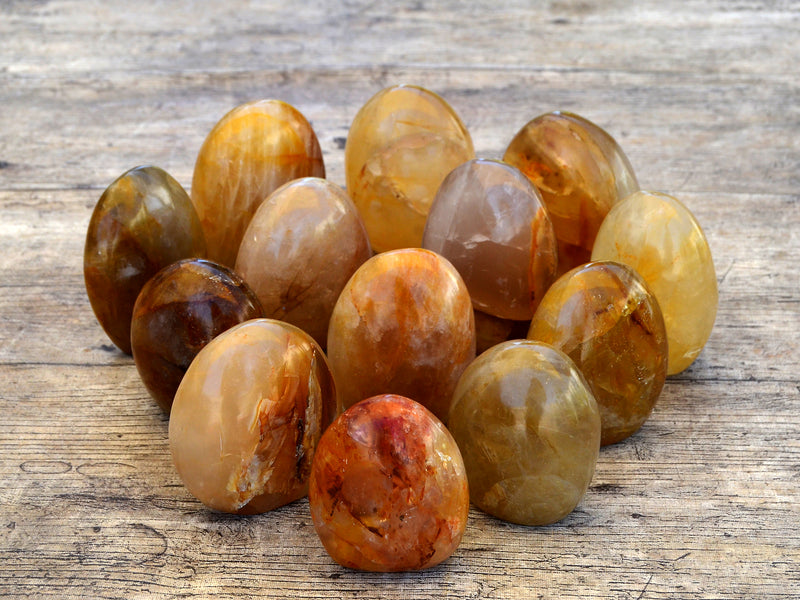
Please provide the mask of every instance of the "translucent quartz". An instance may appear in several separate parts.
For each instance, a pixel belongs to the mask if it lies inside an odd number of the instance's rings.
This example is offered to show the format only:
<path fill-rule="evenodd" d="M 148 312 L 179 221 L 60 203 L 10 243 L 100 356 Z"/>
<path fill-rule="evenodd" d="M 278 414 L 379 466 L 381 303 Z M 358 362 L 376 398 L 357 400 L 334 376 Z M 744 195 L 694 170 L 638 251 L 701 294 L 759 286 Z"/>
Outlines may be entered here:
<path fill-rule="evenodd" d="M 345 284 L 358 267 L 372 255 L 364 226 L 354 205 L 342 188 L 326 180 L 317 178 L 304 178 L 287 183 L 272 194 L 259 206 L 244 235 L 236 261 L 236 269 L 256 292 L 268 317 L 287 321 L 309 333 L 322 347 L 326 347 L 327 330 L 333 306 Z"/>
<path fill-rule="evenodd" d="M 528 176 L 541 193 L 554 227 L 559 246 L 559 275 L 589 260 L 598 228 L 611 207 L 619 200 L 638 190 L 639 186 L 629 161 L 615 140 L 601 128 L 580 116 L 565 112 L 551 112 L 533 119 L 518 132 L 507 148 L 503 160 L 517 167 Z"/>
<path fill-rule="evenodd" d="M 469 495 L 464 465 L 455 440 L 439 420 L 419 404 L 401 396 L 385 395 L 364 400 L 345 411 L 322 436 L 314 459 L 309 492 L 310 509 L 315 528 L 325 548 L 332 558 L 345 567 L 371 571 L 399 571 L 424 569 L 440 563 L 452 554 L 462 538 L 468 517 Z"/>
<path fill-rule="evenodd" d="M 555 277 L 557 263 L 555 234 L 538 192 L 516 168 L 494 160 L 476 159 L 460 165 L 447 176 L 437 193 L 424 231 L 423 246 L 444 256 L 453 263 L 465 281 L 476 309 L 504 319 L 526 320 L 531 318 L 537 304 Z"/>
<path fill-rule="evenodd" d="M 130 330 L 134 304 L 144 284 L 162 268 L 180 259 L 205 256 L 206 247 L 202 229 L 197 215 L 187 194 L 177 181 L 160 168 L 152 166 L 140 166 L 126 172 L 113 182 L 103 193 L 96 205 L 87 230 L 84 254 L 84 275 L 87 294 L 97 319 L 113 343 L 124 352 L 131 354 Z"/>
<path fill-rule="evenodd" d="M 288 181 L 307 176 L 324 177 L 325 173 L 321 151 L 316 135 L 305 117 L 292 106 L 277 100 L 262 100 L 241 105 L 226 114 L 215 126 L 204 141 L 197 158 L 192 181 L 192 200 L 200 217 L 208 245 L 210 259 L 233 268 L 243 234 L 255 210 L 268 195 Z"/>
<path fill-rule="evenodd" d="M 657 301 L 640 276 L 628 266 L 611 262 L 593 262 L 576 268 L 559 278 L 546 293 L 531 322 L 528 338 L 550 344 L 568 355 L 584 375 L 599 406 L 602 426 L 601 445 L 615 443 L 635 433 L 648 418 L 664 385 L 667 365 L 667 341 L 664 323 Z"/>
<path fill-rule="evenodd" d="M 138 371 L 147 389 L 163 410 L 169 414 L 176 391 L 190 363 L 200 350 L 216 336 L 243 321 L 264 316 L 259 302 L 254 293 L 236 273 L 221 265 L 201 259 L 184 259 L 162 269 L 144 286 L 136 301 L 131 324 L 131 342 L 133 357 Z"/>
<path fill-rule="evenodd" d="M 718 302 L 717 282 L 711 253 L 703 231 L 691 212 L 679 200 L 664 194 L 642 191 L 629 197 L 614 207 L 600 229 L 592 256 L 592 260 L 613 260 L 631 266 L 642 276 L 657 299 L 665 321 L 669 351 L 667 375 L 679 373 L 691 364 L 707 342 L 714 324 Z"/>
<path fill-rule="evenodd" d="M 191 493 L 208 507 L 220 511 L 245 514 L 265 512 L 304 496 L 307 492 L 313 454 L 322 433 L 331 422 L 337 411 L 335 387 L 324 354 L 311 337 L 290 324 L 268 319 L 256 319 L 237 325 L 217 337 L 200 351 L 186 373 L 175 396 L 169 424 L 169 442 L 173 461 L 183 482 Z"/>
<path fill-rule="evenodd" d="M 376 255 L 361 266 L 346 285 L 334 308 L 328 334 L 328 357 L 345 407 L 377 394 L 390 393 L 399 394 L 420 402 L 441 419 L 446 418 L 453 390 L 461 373 L 475 355 L 475 334 L 473 310 L 468 291 L 454 267 L 445 259 L 435 253 L 420 249 L 403 249 Z"/>
<path fill-rule="evenodd" d="M 362 215 L 374 250 L 378 252 L 400 248 L 421 246 L 426 217 L 435 193 L 444 178 L 453 168 L 475 156 L 470 135 L 453 109 L 437 95 L 420 87 L 401 85 L 384 89 L 370 99 L 359 111 L 350 127 L 345 150 L 345 163 L 347 190 Z"/>
<path fill-rule="evenodd" d="M 459 446 L 466 466 L 472 503 L 484 511 L 505 520 L 526 525 L 543 525 L 559 521 L 575 508 L 585 493 L 593 475 L 599 451 L 600 433 L 600 417 L 597 405 L 580 372 L 571 360 L 558 350 L 543 344 L 527 340 L 515 340 L 499 344 L 480 355 L 464 372 L 455 391 L 448 426 Z"/>

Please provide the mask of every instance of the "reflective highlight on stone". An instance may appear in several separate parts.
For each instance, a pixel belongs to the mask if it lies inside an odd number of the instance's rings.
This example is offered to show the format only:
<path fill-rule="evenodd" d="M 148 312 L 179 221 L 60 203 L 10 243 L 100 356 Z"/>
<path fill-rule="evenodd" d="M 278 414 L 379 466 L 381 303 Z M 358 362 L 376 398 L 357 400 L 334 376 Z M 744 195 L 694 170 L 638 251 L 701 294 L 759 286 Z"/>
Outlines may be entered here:
<path fill-rule="evenodd" d="M 582 376 L 572 361 L 561 352 L 549 346 L 528 340 L 514 340 L 497 345 L 480 355 L 464 372 L 455 391 L 448 426 L 462 453 L 468 476 L 471 500 L 480 509 L 501 519 L 526 525 L 545 525 L 561 520 L 575 508 L 585 493 L 593 475 L 599 451 L 600 433 L 600 417 L 597 405 Z"/>
<path fill-rule="evenodd" d="M 323 353 L 311 337 L 290 324 L 268 319 L 256 319 L 238 325 L 221 334 L 201 350 L 190 366 L 175 396 L 169 426 L 169 440 L 173 461 L 184 484 L 195 497 L 212 509 L 231 513 L 252 514 L 268 511 L 306 495 L 313 456 L 321 434 L 330 423 L 337 411 L 334 383 Z"/>
<path fill-rule="evenodd" d="M 373 249 L 377 252 L 421 245 L 425 221 L 436 191 L 444 178 L 453 168 L 475 156 L 470 135 L 453 109 L 438 95 L 420 87 L 400 85 L 384 89 L 374 96 L 360 109 L 349 130 L 345 152 L 345 163 L 347 190 L 364 219 Z"/>
<path fill-rule="evenodd" d="M 84 254 L 84 275 L 87 294 L 96 317 L 113 343 L 124 352 L 131 354 L 130 332 L 133 309 L 138 295 L 146 282 L 162 268 L 180 259 L 205 256 L 206 245 L 198 217 L 187 194 L 177 181 L 160 168 L 152 166 L 140 166 L 127 171 L 108 186 L 97 203 L 88 226 Z"/>
<path fill-rule="evenodd" d="M 589 261 L 596 234 L 606 214 L 615 203 L 638 190 L 639 186 L 629 161 L 616 141 L 604 130 L 586 119 L 568 112 L 551 112 L 540 116 L 527 123 L 515 136 L 505 152 L 503 160 L 519 168 L 541 192 L 558 240 L 560 274 Z"/>
<path fill-rule="evenodd" d="M 557 255 L 555 234 L 538 192 L 518 169 L 498 161 L 477 159 L 460 165 L 447 176 L 438 191 L 430 212 L 423 239 L 423 246 L 444 256 L 456 267 L 466 283 L 476 309 L 504 319 L 529 320 L 544 293 L 555 278 Z"/>
<path fill-rule="evenodd" d="M 400 571 L 424 569 L 438 564 L 449 557 L 458 546 L 466 527 L 469 505 L 468 484 L 461 455 L 453 437 L 436 417 L 419 404 L 401 396 L 383 395 L 362 401 L 345 411 L 322 436 L 314 459 L 309 492 L 311 513 L 315 528 L 326 550 L 334 560 L 345 567 L 370 571 Z"/>
<path fill-rule="evenodd" d="M 547 292 L 535 314 L 527 338 L 550 344 L 567 354 L 582 372 L 599 406 L 602 426 L 601 445 L 616 443 L 635 433 L 648 418 L 664 385 L 667 366 L 667 341 L 664 322 L 657 302 L 642 278 L 628 266 L 611 262 L 593 262 L 576 268 L 559 278 Z"/>
<path fill-rule="evenodd" d="M 268 317 L 287 321 L 306 331 L 325 349 L 328 326 L 333 307 L 342 289 L 357 268 L 372 255 L 364 226 L 354 205 L 342 188 L 321 178 L 304 178 L 287 183 L 272 194 L 259 206 L 244 235 L 236 261 L 236 270 L 255 290 Z"/>
<path fill-rule="evenodd" d="M 677 199 L 664 194 L 642 191 L 629 197 L 612 209 L 599 231 L 592 256 L 593 260 L 612 260 L 632 266 L 643 278 L 656 297 L 664 318 L 669 348 L 668 375 L 679 373 L 692 363 L 705 345 L 712 331 L 718 304 L 718 290 L 713 260 L 705 235 L 692 213 Z"/>
<path fill-rule="evenodd" d="M 226 267 L 202 259 L 185 259 L 162 269 L 144 286 L 136 301 L 131 324 L 131 342 L 133 357 L 140 377 L 151 395 L 165 412 L 169 414 L 176 391 L 192 360 L 203 347 L 224 331 L 246 320 L 263 317 L 263 311 L 255 294 L 238 275 Z"/>
<path fill-rule="evenodd" d="M 321 151 L 316 135 L 305 117 L 296 108 L 277 100 L 261 100 L 240 105 L 229 112 L 216 124 L 203 143 L 196 161 L 192 183 L 192 199 L 201 221 L 208 245 L 210 259 L 233 268 L 242 237 L 253 214 L 264 199 L 280 186 L 291 180 L 307 176 L 324 177 L 325 173 Z"/>
<path fill-rule="evenodd" d="M 346 285 L 334 308 L 328 334 L 328 355 L 345 408 L 376 394 L 393 393 L 403 395 L 421 403 L 441 419 L 446 418 L 453 390 L 461 373 L 475 355 L 475 334 L 473 310 L 468 291 L 454 267 L 438 254 L 422 249 L 403 249 L 376 255 L 361 266 Z"/>

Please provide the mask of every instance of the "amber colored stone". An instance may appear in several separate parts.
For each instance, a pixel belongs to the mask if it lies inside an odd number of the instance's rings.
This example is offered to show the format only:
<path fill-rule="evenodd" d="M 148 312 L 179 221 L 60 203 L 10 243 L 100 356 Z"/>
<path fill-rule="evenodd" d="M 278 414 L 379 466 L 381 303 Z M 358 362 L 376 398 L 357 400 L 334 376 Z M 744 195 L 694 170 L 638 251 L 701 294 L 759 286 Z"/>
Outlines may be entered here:
<path fill-rule="evenodd" d="M 400 571 L 424 569 L 439 564 L 455 551 L 465 530 L 469 506 L 468 484 L 461 455 L 453 437 L 438 419 L 421 405 L 402 396 L 384 395 L 359 402 L 343 413 L 321 437 L 313 463 L 309 493 L 310 509 L 315 528 L 325 548 L 332 558 L 345 567 L 370 571 Z"/>
<path fill-rule="evenodd" d="M 534 315 L 527 337 L 554 346 L 569 356 L 584 375 L 599 406 L 601 418 L 601 445 L 616 443 L 635 433 L 650 415 L 664 385 L 667 366 L 667 340 L 664 323 L 658 303 L 641 276 L 628 266 L 612 262 L 593 262 L 577 267 L 559 278 L 547 292 Z"/>
<path fill-rule="evenodd" d="M 446 417 L 454 387 L 464 368 L 475 357 L 475 338 L 474 317 L 468 291 L 454 267 L 443 257 L 424 249 L 401 249 L 374 256 L 360 267 L 346 285 L 334 308 L 328 334 L 328 355 L 345 408 L 371 396 L 387 393 L 400 394 L 422 403 L 442 420 Z"/>
<path fill-rule="evenodd" d="M 345 150 L 345 165 L 347 190 L 362 215 L 374 250 L 378 252 L 421 245 L 426 218 L 435 194 L 444 177 L 457 166 L 475 156 L 471 137 L 456 113 L 443 99 L 434 93 L 416 86 L 399 85 L 384 89 L 374 96 L 360 109 L 350 127 Z"/>
<path fill-rule="evenodd" d="M 325 349 L 328 326 L 333 307 L 342 289 L 357 268 L 371 256 L 369 241 L 362 221 L 353 203 L 341 187 L 320 178 L 303 178 L 287 183 L 272 194 L 259 206 L 244 235 L 236 261 L 236 269 L 255 291 L 268 317 L 287 321 L 306 331 Z"/>
<path fill-rule="evenodd" d="M 226 267 L 203 259 L 184 259 L 162 269 L 144 286 L 138 297 L 134 308 L 131 326 L 131 342 L 133 357 L 140 376 L 147 389 L 162 409 L 169 414 L 175 393 L 190 363 L 200 350 L 215 337 L 224 331 L 244 321 L 265 316 L 256 295 L 238 275 Z"/>
<path fill-rule="evenodd" d="M 556 237 L 539 193 L 518 169 L 498 161 L 477 159 L 461 164 L 448 175 L 437 192 L 424 232 L 423 247 L 442 254 L 455 266 L 465 281 L 476 309 L 501 318 L 519 320 L 529 320 L 544 293 L 555 278 L 557 263 Z"/>
<path fill-rule="evenodd" d="M 110 339 L 122 352 L 131 353 L 130 331 L 133 308 L 138 295 L 145 283 L 162 268 L 180 259 L 205 256 L 206 245 L 198 217 L 187 194 L 177 181 L 160 168 L 152 166 L 140 166 L 127 171 L 108 186 L 95 206 L 87 231 L 84 254 L 84 275 L 87 294 L 96 317 Z"/>
<path fill-rule="evenodd" d="M 320 146 L 312 127 L 301 113 L 289 104 L 276 100 L 261 100 L 240 105 L 225 115 L 206 137 L 197 157 L 192 182 L 192 199 L 201 221 L 208 245 L 209 258 L 233 268 L 242 237 L 253 214 L 263 200 L 284 183 L 302 177 L 325 177 L 325 171 Z"/>
<path fill-rule="evenodd" d="M 306 495 L 313 457 L 319 438 L 338 410 L 334 383 L 323 352 L 310 336 L 288 323 L 267 319 L 255 319 L 237 325 L 218 336 L 200 351 L 186 373 L 175 396 L 169 424 L 169 443 L 173 461 L 184 484 L 193 495 L 210 508 L 224 512 L 251 514 L 268 511 Z"/>
<path fill-rule="evenodd" d="M 676 198 L 664 194 L 642 191 L 632 195 L 614 207 L 600 229 L 592 256 L 592 260 L 610 260 L 630 265 L 641 275 L 657 299 L 665 322 L 669 351 L 667 375 L 679 373 L 688 367 L 702 350 L 713 329 L 718 303 L 717 281 L 710 249 L 701 227 L 691 212 Z"/>
<path fill-rule="evenodd" d="M 560 351 L 544 344 L 527 340 L 514 340 L 499 344 L 480 355 L 464 372 L 455 391 L 448 426 L 460 449 L 466 466 L 472 502 L 482 510 L 501 519 L 526 525 L 544 525 L 558 521 L 570 513 L 584 496 L 593 475 L 599 452 L 600 432 L 600 417 L 597 405 L 581 373 L 570 359 Z"/>
<path fill-rule="evenodd" d="M 621 199 L 638 190 L 639 186 L 629 161 L 616 141 L 600 127 L 580 116 L 566 112 L 551 112 L 540 116 L 527 123 L 515 136 L 505 152 L 503 160 L 517 167 L 528 176 L 541 193 L 558 238 L 559 274 L 589 261 L 597 230 L 611 207 Z"/>

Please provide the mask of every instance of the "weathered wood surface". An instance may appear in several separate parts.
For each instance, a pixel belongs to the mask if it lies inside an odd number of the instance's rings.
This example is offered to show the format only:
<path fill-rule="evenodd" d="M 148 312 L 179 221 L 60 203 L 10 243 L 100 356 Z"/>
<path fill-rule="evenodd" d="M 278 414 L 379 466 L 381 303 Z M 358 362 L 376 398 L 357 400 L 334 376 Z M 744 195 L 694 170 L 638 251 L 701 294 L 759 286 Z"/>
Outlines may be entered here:
<path fill-rule="evenodd" d="M 800 598 L 800 275 L 800 5 L 791 1 L 503 2 L 279 2 L 161 3 L 0 1 L 0 474 L 0 596 L 18 598 L 652 598 Z M 554 527 L 526 528 L 504 524 L 473 510 L 464 543 L 448 562 L 428 572 L 394 576 L 345 571 L 328 559 L 314 533 L 305 500 L 260 517 L 233 517 L 207 512 L 183 489 L 168 457 L 166 420 L 145 393 L 131 360 L 113 349 L 94 319 L 82 286 L 82 253 L 86 225 L 101 190 L 122 171 L 141 163 L 159 164 L 188 187 L 196 153 L 207 131 L 228 109 L 245 100 L 274 96 L 294 104 L 315 124 L 331 179 L 343 184 L 343 146 L 349 123 L 362 103 L 383 86 L 399 82 L 419 83 L 442 94 L 466 121 L 480 156 L 496 157 L 525 121 L 550 109 L 572 109 L 605 127 L 622 143 L 644 187 L 675 193 L 694 211 L 709 237 L 721 287 L 717 324 L 707 348 L 689 371 L 669 380 L 652 419 L 631 440 L 603 450 L 592 487 L 576 512 Z"/>

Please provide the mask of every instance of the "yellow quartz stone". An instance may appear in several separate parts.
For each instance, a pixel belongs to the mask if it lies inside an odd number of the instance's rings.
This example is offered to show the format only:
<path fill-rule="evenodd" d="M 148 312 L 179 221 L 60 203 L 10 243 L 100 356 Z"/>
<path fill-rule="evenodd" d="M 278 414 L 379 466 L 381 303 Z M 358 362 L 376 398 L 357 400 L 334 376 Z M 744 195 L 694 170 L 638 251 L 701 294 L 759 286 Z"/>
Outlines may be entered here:
<path fill-rule="evenodd" d="M 668 344 L 668 375 L 679 373 L 691 364 L 705 345 L 713 328 L 718 304 L 718 288 L 713 261 L 705 235 L 692 213 L 676 198 L 664 194 L 645 191 L 639 191 L 616 205 L 609 213 L 598 232 L 591 260 L 611 260 L 630 265 L 642 276 L 658 301 L 665 322 Z"/>

